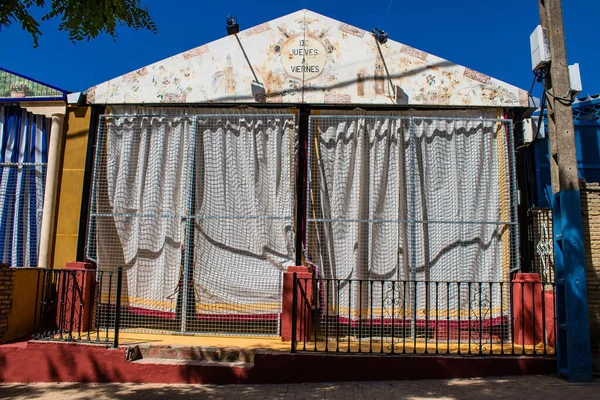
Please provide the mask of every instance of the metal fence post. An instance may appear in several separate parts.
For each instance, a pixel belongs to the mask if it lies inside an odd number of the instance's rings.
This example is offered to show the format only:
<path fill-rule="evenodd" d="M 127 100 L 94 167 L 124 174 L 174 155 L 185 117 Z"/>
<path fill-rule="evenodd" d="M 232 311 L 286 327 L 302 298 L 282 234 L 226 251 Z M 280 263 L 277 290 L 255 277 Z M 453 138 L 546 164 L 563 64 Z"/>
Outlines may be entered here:
<path fill-rule="evenodd" d="M 123 267 L 119 265 L 117 275 L 117 284 L 116 303 L 115 316 L 114 335 L 113 348 L 118 348 L 119 340 L 120 311 L 121 303 L 122 278 Z"/>
<path fill-rule="evenodd" d="M 296 349 L 296 343 L 297 307 L 297 273 L 295 272 L 293 273 L 292 294 L 292 319 L 291 328 L 292 332 L 291 345 L 291 353 L 295 353 Z"/>

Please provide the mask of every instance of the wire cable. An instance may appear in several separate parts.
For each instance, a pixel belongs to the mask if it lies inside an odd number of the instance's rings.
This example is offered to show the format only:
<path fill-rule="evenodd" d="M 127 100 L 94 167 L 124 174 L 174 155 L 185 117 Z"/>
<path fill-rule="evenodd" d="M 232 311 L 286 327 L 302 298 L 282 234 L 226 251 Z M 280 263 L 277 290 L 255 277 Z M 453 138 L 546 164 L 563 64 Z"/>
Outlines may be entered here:
<path fill-rule="evenodd" d="M 392 5 L 394 1 L 395 0 L 390 0 L 390 1 L 387 8 L 385 13 L 379 25 L 379 30 L 381 30 L 383 24 L 388 15 Z"/>
<path fill-rule="evenodd" d="M 532 141 L 517 147 L 514 151 L 517 152 L 521 149 L 529 146 L 535 142 L 539 138 L 539 134 L 544 113 L 545 110 L 546 98 L 544 94 L 548 92 L 544 89 L 541 100 L 540 112 L 538 118 L 537 129 Z M 534 70 L 534 78 L 531 85 L 528 93 L 528 97 L 533 101 L 532 91 L 533 91 L 536 82 L 544 83 L 546 76 L 545 70 Z"/>
<path fill-rule="evenodd" d="M 571 105 L 574 103 L 575 99 L 573 98 L 570 99 L 554 95 L 554 94 L 547 90 L 544 92 L 556 100 L 560 102 L 565 105 Z"/>

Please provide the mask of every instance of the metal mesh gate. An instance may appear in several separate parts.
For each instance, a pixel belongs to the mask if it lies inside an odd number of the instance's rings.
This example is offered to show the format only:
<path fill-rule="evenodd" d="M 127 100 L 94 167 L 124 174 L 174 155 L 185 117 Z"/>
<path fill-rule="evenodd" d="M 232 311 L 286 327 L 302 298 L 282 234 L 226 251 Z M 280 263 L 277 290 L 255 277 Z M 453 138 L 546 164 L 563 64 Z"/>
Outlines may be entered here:
<path fill-rule="evenodd" d="M 533 251 L 532 272 L 539 273 L 543 282 L 554 282 L 554 271 L 552 217 L 552 213 L 551 209 L 545 208 L 533 208 L 528 211 L 528 228 L 529 242 Z"/>
<path fill-rule="evenodd" d="M 389 281 L 389 284 L 345 284 L 329 287 L 320 294 L 320 299 L 330 310 L 320 310 L 322 315 L 343 315 L 342 335 L 356 334 L 362 314 L 381 321 L 380 328 L 397 319 L 413 321 L 396 330 L 397 335 L 423 336 L 441 309 L 447 326 L 473 318 L 483 309 L 490 321 L 506 324 L 509 310 L 508 285 L 499 284 L 508 280 L 509 271 L 518 269 L 515 180 L 511 121 L 499 119 L 426 117 L 392 115 L 310 116 L 306 224 L 306 259 L 315 266 L 318 276 L 324 279 Z M 440 285 L 441 290 L 429 290 L 428 282 L 465 282 L 463 285 Z M 466 282 L 485 282 L 470 286 Z"/>
<path fill-rule="evenodd" d="M 282 113 L 238 112 L 220 114 L 163 109 L 162 115 L 116 114 L 102 116 L 99 122 L 87 257 L 96 262 L 101 271 L 115 270 L 121 264 L 124 268 L 124 279 L 121 318 L 123 328 L 149 331 L 276 335 L 279 331 L 283 270 L 293 263 L 293 197 L 294 115 Z M 108 286 L 102 289 L 103 298 L 110 296 Z"/>

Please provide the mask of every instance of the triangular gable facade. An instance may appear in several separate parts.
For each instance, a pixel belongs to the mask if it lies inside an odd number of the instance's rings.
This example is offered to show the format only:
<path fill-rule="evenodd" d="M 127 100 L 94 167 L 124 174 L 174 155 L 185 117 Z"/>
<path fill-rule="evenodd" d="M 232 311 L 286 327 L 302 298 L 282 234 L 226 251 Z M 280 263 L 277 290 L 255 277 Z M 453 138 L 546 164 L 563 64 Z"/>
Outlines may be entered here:
<path fill-rule="evenodd" d="M 90 88 L 86 96 L 90 103 L 103 104 L 202 103 L 280 103 L 394 105 L 477 106 L 492 107 L 528 107 L 528 92 L 488 76 L 395 41 L 379 44 L 371 33 L 307 10 L 302 10 L 190 50 Z"/>
<path fill-rule="evenodd" d="M 1 68 L 0 69 L 0 102 L 5 101 L 15 102 L 16 101 L 47 100 L 64 100 L 66 97 L 66 91 L 40 82 L 26 76 Z"/>

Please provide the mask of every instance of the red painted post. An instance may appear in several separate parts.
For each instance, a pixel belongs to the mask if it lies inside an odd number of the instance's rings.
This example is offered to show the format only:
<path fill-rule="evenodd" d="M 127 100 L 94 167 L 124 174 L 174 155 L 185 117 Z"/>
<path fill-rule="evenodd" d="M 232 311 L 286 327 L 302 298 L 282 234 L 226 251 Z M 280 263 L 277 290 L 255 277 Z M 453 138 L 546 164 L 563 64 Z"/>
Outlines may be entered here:
<path fill-rule="evenodd" d="M 79 328 L 83 333 L 92 328 L 88 325 L 92 319 L 88 317 L 93 311 L 93 298 L 95 282 L 95 265 L 91 263 L 81 262 L 70 262 L 65 265 L 65 270 L 75 271 L 75 279 L 70 278 L 66 281 L 68 285 L 64 285 L 64 293 L 62 293 L 63 287 L 59 285 L 59 299 L 64 296 L 65 300 L 65 309 L 63 315 L 67 317 L 63 321 L 63 327 L 58 327 L 67 330 L 72 326 L 76 332 Z M 61 279 L 67 279 L 66 273 Z M 61 323 L 58 319 L 60 315 L 57 315 L 57 323 Z M 81 301 L 83 301 L 83 307 L 79 306 Z M 73 315 L 73 319 L 71 322 L 71 315 Z"/>
<path fill-rule="evenodd" d="M 513 340 L 515 344 L 524 345 L 534 345 L 542 343 L 546 340 L 544 333 L 544 323 L 548 320 L 550 308 L 547 304 L 545 313 L 546 321 L 544 321 L 544 314 L 542 310 L 542 283 L 538 273 L 518 273 L 512 281 L 513 311 Z M 552 330 L 552 325 L 547 328 Z M 548 300 L 547 296 L 544 301 Z"/>
<path fill-rule="evenodd" d="M 547 290 L 544 292 L 545 322 L 546 334 L 547 342 L 547 346 L 556 349 L 555 329 L 555 295 L 554 290 Z"/>
<path fill-rule="evenodd" d="M 296 273 L 298 283 L 303 285 L 306 282 L 305 292 L 308 299 L 312 299 L 313 275 L 309 267 L 303 266 L 292 266 L 284 273 L 283 280 L 281 327 L 281 333 L 282 341 L 291 341 L 292 337 L 292 320 L 293 298 L 293 274 Z M 301 315 L 307 315 L 301 312 L 301 307 L 307 307 L 298 289 L 297 300 L 296 337 L 297 340 L 303 340 L 305 337 L 302 331 L 305 325 L 301 319 Z M 312 325 L 312 321 L 308 321 L 306 325 L 309 330 Z M 307 316 L 310 317 L 310 312 Z"/>

